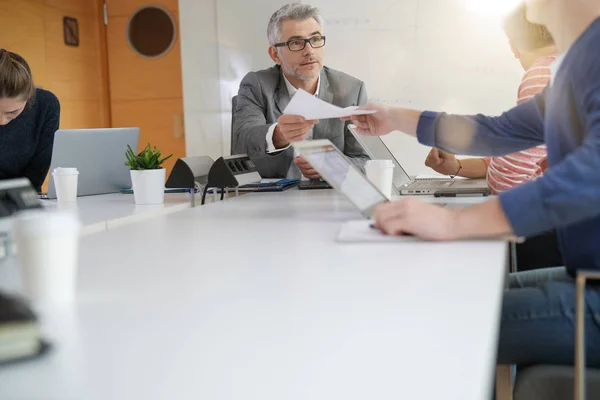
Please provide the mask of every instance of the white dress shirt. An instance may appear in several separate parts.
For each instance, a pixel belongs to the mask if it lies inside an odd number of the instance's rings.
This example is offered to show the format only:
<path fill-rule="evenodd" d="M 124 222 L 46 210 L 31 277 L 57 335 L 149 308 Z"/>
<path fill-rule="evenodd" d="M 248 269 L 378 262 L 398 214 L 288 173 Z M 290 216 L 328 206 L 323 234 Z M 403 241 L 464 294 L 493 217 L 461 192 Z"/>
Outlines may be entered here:
<path fill-rule="evenodd" d="M 274 131 L 278 123 L 275 123 L 269 127 L 266 135 L 267 153 L 273 153 L 283 151 L 292 146 L 289 144 L 285 147 L 277 149 L 273 143 L 273 139 Z M 293 179 L 299 179 L 306 180 L 307 178 L 303 176 L 296 164 L 292 162 L 288 171 L 286 178 Z M 284 80 L 290 99 L 291 99 L 298 90 L 298 89 L 294 87 L 288 79 L 283 75 Z M 320 76 L 319 76 L 316 90 L 314 94 L 316 96 L 318 96 L 320 87 Z M 313 135 L 313 128 L 308 133 L 307 139 L 312 139 Z M 294 158 L 298 156 L 297 150 L 294 150 Z"/>

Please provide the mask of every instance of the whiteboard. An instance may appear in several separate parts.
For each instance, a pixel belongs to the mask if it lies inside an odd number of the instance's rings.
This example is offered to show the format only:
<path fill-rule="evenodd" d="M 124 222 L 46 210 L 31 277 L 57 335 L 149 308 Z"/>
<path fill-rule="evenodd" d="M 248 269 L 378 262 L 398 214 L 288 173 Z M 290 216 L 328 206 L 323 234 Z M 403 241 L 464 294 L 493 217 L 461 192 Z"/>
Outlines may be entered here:
<path fill-rule="evenodd" d="M 327 38 L 325 53 L 325 65 L 343 71 L 364 81 L 370 100 L 405 107 L 459 113 L 483 113 L 496 115 L 516 104 L 517 90 L 523 70 L 513 56 L 501 26 L 502 15 L 481 14 L 468 5 L 474 0 L 374 0 L 359 2 L 350 2 L 343 0 L 316 0 L 310 3 L 320 7 L 325 20 L 323 30 Z M 271 14 L 287 1 L 256 0 L 250 8 L 245 0 L 217 0 L 216 5 L 217 30 L 224 152 L 229 150 L 231 122 L 231 97 L 237 93 L 240 81 L 247 72 L 272 66 L 267 50 L 266 27 Z M 428 148 L 417 143 L 414 138 L 395 132 L 384 138 L 395 155 L 410 174 L 431 172 L 423 164 Z"/>

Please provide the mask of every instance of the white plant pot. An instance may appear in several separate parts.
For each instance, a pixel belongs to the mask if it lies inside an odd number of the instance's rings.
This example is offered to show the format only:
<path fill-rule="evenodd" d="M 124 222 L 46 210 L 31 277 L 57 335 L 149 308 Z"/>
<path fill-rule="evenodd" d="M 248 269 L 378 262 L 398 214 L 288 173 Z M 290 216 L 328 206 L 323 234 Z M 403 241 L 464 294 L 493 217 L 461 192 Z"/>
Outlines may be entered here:
<path fill-rule="evenodd" d="M 162 169 L 146 170 L 130 170 L 135 203 L 138 205 L 161 204 L 164 202 L 164 196 L 166 173 L 166 171 L 163 167 Z"/>

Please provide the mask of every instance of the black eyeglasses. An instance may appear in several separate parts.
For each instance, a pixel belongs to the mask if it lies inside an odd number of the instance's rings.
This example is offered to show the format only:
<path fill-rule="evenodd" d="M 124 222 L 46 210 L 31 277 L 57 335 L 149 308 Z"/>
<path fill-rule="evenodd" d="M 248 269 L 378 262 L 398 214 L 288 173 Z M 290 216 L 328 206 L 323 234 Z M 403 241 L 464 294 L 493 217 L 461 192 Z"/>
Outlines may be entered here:
<path fill-rule="evenodd" d="M 324 46 L 326 41 L 326 36 L 314 36 L 313 37 L 306 39 L 299 38 L 291 39 L 286 42 L 279 43 L 272 45 L 275 47 L 280 47 L 287 46 L 289 50 L 293 52 L 302 51 L 305 47 L 308 42 L 312 48 L 320 48 Z"/>

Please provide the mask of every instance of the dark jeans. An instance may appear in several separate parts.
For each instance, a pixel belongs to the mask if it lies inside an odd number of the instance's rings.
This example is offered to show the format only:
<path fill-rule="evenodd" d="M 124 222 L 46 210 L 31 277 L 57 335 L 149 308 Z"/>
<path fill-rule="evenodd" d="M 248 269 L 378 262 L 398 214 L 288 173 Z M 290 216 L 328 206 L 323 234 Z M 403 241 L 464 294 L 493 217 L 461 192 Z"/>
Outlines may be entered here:
<path fill-rule="evenodd" d="M 534 269 L 553 267 L 564 265 L 559 247 L 557 236 L 554 230 L 553 231 L 529 238 L 524 242 L 516 245 L 517 267 L 517 271 L 526 271 Z"/>
<path fill-rule="evenodd" d="M 535 364 L 555 364 L 572 365 L 574 361 L 576 298 L 575 282 L 567 273 L 564 266 L 510 274 L 508 288 L 504 293 L 501 319 L 497 360 L 498 364 L 516 364 L 521 366 Z M 600 367 L 600 286 L 588 286 L 585 297 L 586 304 L 585 323 L 587 366 Z"/>

